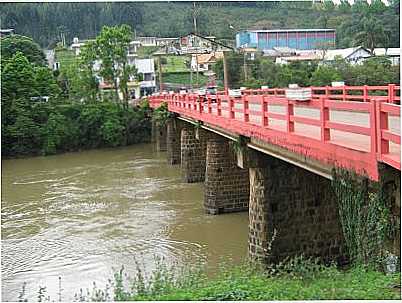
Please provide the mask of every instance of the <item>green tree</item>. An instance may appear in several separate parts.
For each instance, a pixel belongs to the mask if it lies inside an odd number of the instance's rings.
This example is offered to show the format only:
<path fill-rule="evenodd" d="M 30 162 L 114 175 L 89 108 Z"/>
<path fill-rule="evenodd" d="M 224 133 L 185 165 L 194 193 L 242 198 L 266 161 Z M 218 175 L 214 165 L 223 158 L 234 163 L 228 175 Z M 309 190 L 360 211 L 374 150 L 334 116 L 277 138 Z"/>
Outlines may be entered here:
<path fill-rule="evenodd" d="M 79 72 L 80 82 L 81 91 L 85 92 L 86 96 L 91 100 L 94 101 L 97 99 L 98 91 L 98 82 L 95 76 L 94 70 L 94 66 L 96 62 L 97 58 L 97 46 L 95 41 L 88 41 L 83 47 L 80 53 L 80 59 L 78 64 L 79 68 Z"/>
<path fill-rule="evenodd" d="M 320 65 L 322 66 L 318 66 L 316 70 L 312 73 L 311 81 L 311 85 L 316 86 L 322 86 L 331 85 L 332 80 L 333 81 L 337 81 L 342 80 L 341 76 L 338 71 L 334 68 L 330 66 Z"/>
<path fill-rule="evenodd" d="M 38 44 L 34 42 L 31 38 L 24 36 L 15 34 L 15 35 L 6 36 L 1 38 L 1 60 L 4 61 L 9 59 L 18 52 L 21 52 L 28 60 L 30 62 L 37 65 L 44 66 L 46 65 L 46 59 L 44 54 L 42 50 Z"/>
<path fill-rule="evenodd" d="M 129 46 L 132 36 L 131 28 L 127 25 L 122 25 L 120 26 L 111 26 L 113 27 L 104 26 L 100 34 L 96 39 L 96 46 L 98 57 L 101 61 L 100 75 L 107 81 L 109 81 L 114 84 L 116 94 L 116 98 L 118 98 L 119 89 L 122 92 L 125 106 L 128 107 L 128 96 L 127 83 L 131 77 L 136 75 L 135 70 L 128 63 L 128 52 Z"/>
<path fill-rule="evenodd" d="M 53 74 L 49 68 L 45 67 L 34 67 L 34 75 L 35 87 L 38 94 L 38 96 L 47 96 L 53 99 L 53 98 L 57 98 L 61 94 L 61 90 L 57 83 L 55 78 Z"/>
<path fill-rule="evenodd" d="M 365 17 L 361 20 L 360 27 L 360 31 L 356 34 L 355 39 L 356 43 L 365 47 L 369 49 L 372 55 L 374 53 L 374 49 L 379 46 L 388 46 L 387 42 L 389 41 L 388 35 L 380 21 L 372 17 Z"/>

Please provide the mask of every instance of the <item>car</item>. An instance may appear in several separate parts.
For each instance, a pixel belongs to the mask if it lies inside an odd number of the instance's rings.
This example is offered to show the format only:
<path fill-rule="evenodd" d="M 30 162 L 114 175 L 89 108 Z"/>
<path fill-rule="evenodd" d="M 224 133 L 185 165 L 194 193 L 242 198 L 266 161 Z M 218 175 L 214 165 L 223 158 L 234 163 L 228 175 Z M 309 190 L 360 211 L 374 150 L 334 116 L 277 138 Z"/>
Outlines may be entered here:
<path fill-rule="evenodd" d="M 200 96 L 205 96 L 207 92 L 208 91 L 204 88 L 201 88 L 197 90 L 196 89 L 195 93 Z"/>
<path fill-rule="evenodd" d="M 242 96 L 241 90 L 239 89 L 230 89 L 229 88 L 228 93 L 230 97 L 239 98 Z"/>
<path fill-rule="evenodd" d="M 214 86 L 209 86 L 211 87 L 207 87 L 206 90 L 207 94 L 216 95 L 217 91 L 216 87 Z"/>

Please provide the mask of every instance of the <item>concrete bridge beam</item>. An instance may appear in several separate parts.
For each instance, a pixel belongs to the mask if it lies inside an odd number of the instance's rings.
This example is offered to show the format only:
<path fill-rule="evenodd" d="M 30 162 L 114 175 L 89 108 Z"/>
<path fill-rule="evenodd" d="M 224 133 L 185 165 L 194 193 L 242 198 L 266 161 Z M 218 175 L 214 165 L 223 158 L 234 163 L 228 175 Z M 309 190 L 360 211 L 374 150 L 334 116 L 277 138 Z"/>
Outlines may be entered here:
<path fill-rule="evenodd" d="M 208 140 L 207 146 L 205 188 L 204 206 L 207 213 L 216 214 L 229 212 L 244 211 L 248 210 L 249 192 L 249 181 L 248 170 L 237 167 L 235 153 L 228 139 L 211 133 L 211 136 Z"/>

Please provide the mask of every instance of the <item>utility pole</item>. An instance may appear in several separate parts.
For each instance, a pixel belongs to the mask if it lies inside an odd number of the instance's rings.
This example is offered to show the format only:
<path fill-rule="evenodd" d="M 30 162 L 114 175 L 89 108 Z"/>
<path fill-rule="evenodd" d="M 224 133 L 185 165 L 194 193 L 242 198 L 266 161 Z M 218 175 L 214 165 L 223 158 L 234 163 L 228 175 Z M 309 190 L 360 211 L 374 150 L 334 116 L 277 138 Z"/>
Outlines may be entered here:
<path fill-rule="evenodd" d="M 223 51 L 223 61 L 224 77 L 224 86 L 225 94 L 228 94 L 229 85 L 228 84 L 228 73 L 227 66 L 226 53 L 227 52 Z"/>
<path fill-rule="evenodd" d="M 247 68 L 246 57 L 246 53 L 244 50 L 243 59 L 244 77 L 244 80 L 247 81 Z"/>
<path fill-rule="evenodd" d="M 163 89 L 162 78 L 162 69 L 161 58 L 163 57 L 159 56 L 158 58 L 158 62 L 159 78 L 159 90 L 161 93 Z"/>
<path fill-rule="evenodd" d="M 197 22 L 196 18 L 197 18 L 198 11 L 196 7 L 196 2 L 193 2 L 193 21 L 194 29 L 194 33 L 197 33 Z"/>

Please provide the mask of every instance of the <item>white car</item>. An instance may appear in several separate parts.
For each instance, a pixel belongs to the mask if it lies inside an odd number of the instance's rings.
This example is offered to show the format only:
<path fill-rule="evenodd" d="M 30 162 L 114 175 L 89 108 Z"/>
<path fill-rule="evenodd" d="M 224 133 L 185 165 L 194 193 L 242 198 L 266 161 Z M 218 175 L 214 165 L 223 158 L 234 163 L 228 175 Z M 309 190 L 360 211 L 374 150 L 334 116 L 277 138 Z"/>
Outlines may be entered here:
<path fill-rule="evenodd" d="M 242 96 L 241 91 L 240 89 L 230 89 L 229 88 L 228 93 L 230 97 L 240 98 Z"/>

